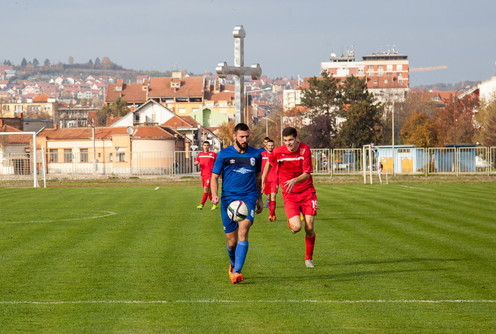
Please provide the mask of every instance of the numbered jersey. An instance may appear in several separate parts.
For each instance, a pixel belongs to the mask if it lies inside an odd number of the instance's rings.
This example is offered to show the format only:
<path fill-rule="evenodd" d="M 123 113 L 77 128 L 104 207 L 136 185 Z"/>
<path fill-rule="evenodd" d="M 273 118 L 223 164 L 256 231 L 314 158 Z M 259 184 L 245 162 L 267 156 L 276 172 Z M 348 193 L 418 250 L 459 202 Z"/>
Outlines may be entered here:
<path fill-rule="evenodd" d="M 269 161 L 273 168 L 277 166 L 277 172 L 279 185 L 283 192 L 287 192 L 284 186 L 285 182 L 299 176 L 304 173 L 312 174 L 313 170 L 310 147 L 303 143 L 299 143 L 298 149 L 294 152 L 289 151 L 285 146 L 280 146 L 274 149 L 272 153 L 269 157 Z M 302 193 L 309 190 L 315 192 L 311 175 L 310 178 L 304 181 L 295 184 L 291 193 L 297 194 L 298 193 Z"/>

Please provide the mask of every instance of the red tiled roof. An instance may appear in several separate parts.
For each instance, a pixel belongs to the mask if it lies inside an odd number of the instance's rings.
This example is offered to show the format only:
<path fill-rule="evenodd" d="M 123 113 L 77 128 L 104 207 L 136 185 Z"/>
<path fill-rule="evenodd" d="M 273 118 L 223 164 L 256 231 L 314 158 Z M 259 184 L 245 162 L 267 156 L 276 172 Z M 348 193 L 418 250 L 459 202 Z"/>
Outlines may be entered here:
<path fill-rule="evenodd" d="M 41 137 L 45 137 L 48 139 L 70 140 L 79 139 L 92 139 L 92 128 L 87 127 L 85 128 L 68 128 L 46 129 L 41 132 L 38 136 Z M 158 126 L 141 126 L 139 127 L 133 127 L 133 129 L 137 130 L 132 139 L 176 139 L 173 135 Z M 95 127 L 95 139 L 109 139 L 115 135 L 127 135 L 127 127 Z"/>
<path fill-rule="evenodd" d="M 181 117 L 177 116 L 173 116 L 173 117 L 161 125 L 161 126 L 175 129 L 178 127 L 191 127 L 194 126 L 186 121 L 186 120 Z"/>
<path fill-rule="evenodd" d="M 5 135 L 0 136 L 0 140 L 3 138 L 7 143 L 12 144 L 23 144 L 30 143 L 32 138 L 32 135 L 27 134 L 25 135 L 11 135 L 3 136 Z M 0 132 L 14 133 L 18 132 L 22 132 L 22 131 L 9 125 L 3 124 L 0 128 Z"/>
<path fill-rule="evenodd" d="M 49 97 L 48 95 L 44 94 L 40 94 L 33 97 L 33 102 L 47 102 Z"/>
<path fill-rule="evenodd" d="M 200 125 L 192 116 L 180 116 L 180 117 L 192 126 L 197 127 L 201 126 Z"/>
<path fill-rule="evenodd" d="M 153 77 L 143 83 L 135 84 L 124 84 L 119 82 L 116 84 L 109 84 L 105 101 L 109 103 L 115 101 L 116 98 L 120 97 L 125 101 L 129 103 L 143 103 L 150 98 L 176 98 L 199 97 L 203 97 L 204 93 L 203 86 L 203 77 L 187 77 L 180 79 L 165 77 Z M 179 87 L 174 89 L 171 85 L 172 81 L 179 83 Z"/>
<path fill-rule="evenodd" d="M 147 92 L 143 88 L 143 84 L 121 84 L 112 84 L 108 85 L 108 88 L 106 96 L 105 101 L 110 103 L 114 101 L 119 97 L 123 100 L 129 103 L 142 103 L 146 102 L 147 98 Z M 116 89 L 120 87 L 121 90 Z"/>
<path fill-rule="evenodd" d="M 179 79 L 167 77 L 158 78 L 153 76 L 149 81 L 149 90 L 148 95 L 150 98 L 159 97 L 164 98 L 171 97 L 169 98 L 178 97 L 203 97 L 204 92 L 203 87 L 203 77 L 187 77 Z M 180 87 L 176 89 L 176 88 L 171 87 L 171 82 L 180 83 Z"/>
<path fill-rule="evenodd" d="M 205 98 L 207 100 L 216 102 L 221 101 L 234 101 L 234 92 L 228 92 L 222 91 L 224 92 L 216 93 L 209 93 L 211 92 L 206 93 Z"/>

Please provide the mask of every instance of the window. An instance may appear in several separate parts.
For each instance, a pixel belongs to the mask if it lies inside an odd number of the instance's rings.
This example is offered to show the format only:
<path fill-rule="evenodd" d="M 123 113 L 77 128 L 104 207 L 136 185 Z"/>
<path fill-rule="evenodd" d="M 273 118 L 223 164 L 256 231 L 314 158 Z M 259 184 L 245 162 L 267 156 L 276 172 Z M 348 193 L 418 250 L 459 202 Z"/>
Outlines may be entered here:
<path fill-rule="evenodd" d="M 186 113 L 186 109 L 182 108 L 181 107 L 178 111 L 179 114 L 185 114 Z"/>
<path fill-rule="evenodd" d="M 88 149 L 80 149 L 80 162 L 88 162 Z"/>
<path fill-rule="evenodd" d="M 59 162 L 58 161 L 58 150 L 56 149 L 50 149 L 49 152 L 49 161 L 55 163 Z"/>
<path fill-rule="evenodd" d="M 398 71 L 402 71 L 403 69 L 403 68 L 402 64 L 398 64 L 397 66 L 396 64 L 396 70 Z"/>
<path fill-rule="evenodd" d="M 64 162 L 71 162 L 73 161 L 72 150 L 70 149 L 64 149 Z"/>
<path fill-rule="evenodd" d="M 121 153 L 117 153 L 117 161 L 122 162 L 126 161 L 125 158 L 125 153 L 123 152 L 119 152 Z"/>
<path fill-rule="evenodd" d="M 410 153 L 410 149 L 406 148 L 400 148 L 399 150 L 398 148 L 398 153 Z"/>

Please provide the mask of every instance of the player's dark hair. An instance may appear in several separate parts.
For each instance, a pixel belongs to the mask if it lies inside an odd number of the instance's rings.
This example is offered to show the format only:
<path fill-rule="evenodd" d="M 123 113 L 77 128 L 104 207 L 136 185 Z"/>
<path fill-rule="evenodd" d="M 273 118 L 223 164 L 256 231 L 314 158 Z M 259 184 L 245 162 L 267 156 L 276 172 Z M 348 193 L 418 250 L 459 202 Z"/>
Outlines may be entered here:
<path fill-rule="evenodd" d="M 271 140 L 270 137 L 266 137 L 262 140 L 264 141 L 268 141 L 267 142 Z"/>
<path fill-rule="evenodd" d="M 235 126 L 234 130 L 234 134 L 235 133 L 239 131 L 249 131 L 249 126 L 244 123 L 239 123 Z"/>
<path fill-rule="evenodd" d="M 269 140 L 268 138 L 267 143 L 274 143 L 274 140 L 270 139 Z"/>
<path fill-rule="evenodd" d="M 291 127 L 288 127 L 284 129 L 282 135 L 284 137 L 288 136 L 292 136 L 296 138 L 297 136 L 297 130 L 295 128 Z"/>
<path fill-rule="evenodd" d="M 204 141 L 203 144 L 207 144 L 210 145 L 210 142 L 208 141 Z"/>

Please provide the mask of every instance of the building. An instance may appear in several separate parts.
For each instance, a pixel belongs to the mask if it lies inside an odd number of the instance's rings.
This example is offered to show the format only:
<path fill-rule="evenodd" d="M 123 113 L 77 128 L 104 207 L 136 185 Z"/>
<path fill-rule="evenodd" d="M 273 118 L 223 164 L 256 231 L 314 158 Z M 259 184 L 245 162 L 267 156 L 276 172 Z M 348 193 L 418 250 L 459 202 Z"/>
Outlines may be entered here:
<path fill-rule="evenodd" d="M 37 135 L 37 143 L 38 149 L 43 149 L 47 154 L 47 174 L 68 174 L 75 173 L 82 174 L 86 173 L 99 174 L 133 174 L 137 173 L 144 174 L 162 174 L 166 171 L 174 168 L 174 152 L 183 151 L 187 139 L 182 136 L 158 126 L 143 126 L 136 127 L 57 128 L 45 129 Z"/>
<path fill-rule="evenodd" d="M 356 61 L 355 57 L 355 53 L 353 50 L 339 57 L 335 54 L 331 54 L 330 62 L 321 62 L 321 72 L 326 71 L 334 77 L 344 81 L 347 77 L 352 75 L 357 77 L 366 79 L 369 92 L 373 93 L 379 102 L 385 102 L 393 100 L 397 102 L 404 100 L 409 89 L 409 63 L 407 55 L 400 54 L 394 50 L 382 53 L 375 53 L 363 56 L 361 61 Z"/>
<path fill-rule="evenodd" d="M 0 112 L 2 117 L 20 117 L 21 113 L 25 118 L 42 119 L 50 119 L 54 121 L 57 121 L 53 118 L 55 117 L 58 105 L 56 99 L 50 97 L 44 94 L 34 96 L 32 99 L 21 100 L 14 102 L 0 102 Z"/>
<path fill-rule="evenodd" d="M 478 85 L 479 91 L 479 96 L 481 100 L 490 101 L 496 98 L 496 76 L 494 76 L 489 79 L 482 82 Z"/>
<path fill-rule="evenodd" d="M 290 110 L 301 104 L 301 96 L 302 90 L 300 89 L 285 89 L 283 92 L 283 110 L 286 111 Z"/>
<path fill-rule="evenodd" d="M 135 109 L 149 100 L 152 100 L 162 105 L 170 110 L 178 116 L 188 116 L 195 115 L 198 120 L 210 126 L 218 126 L 224 121 L 224 117 L 209 118 L 210 115 L 224 114 L 229 117 L 233 116 L 235 112 L 234 101 L 234 90 L 230 91 L 225 89 L 226 88 L 217 81 L 207 80 L 203 77 L 183 76 L 181 72 L 174 72 L 172 77 L 154 77 L 146 79 L 142 79 L 142 83 L 132 84 L 126 84 L 121 80 L 114 84 L 109 84 L 105 100 L 105 104 L 109 104 L 113 102 L 118 98 L 124 100 L 131 109 Z M 209 109 L 210 113 L 203 113 L 204 108 Z"/>
<path fill-rule="evenodd" d="M 98 110 L 94 108 L 84 107 L 65 107 L 59 106 L 56 112 L 56 116 L 55 117 L 58 121 L 58 127 L 63 128 L 86 127 L 91 125 L 91 115 L 95 115 Z"/>
<path fill-rule="evenodd" d="M 188 139 L 185 143 L 185 151 L 198 149 L 203 141 L 208 140 L 211 142 L 213 150 L 220 150 L 220 140 L 210 131 L 204 127 L 191 116 L 179 116 L 173 113 L 171 110 L 154 100 L 149 100 L 124 116 L 112 124 L 111 127 L 146 126 L 160 126 L 171 132 L 179 134 Z"/>
<path fill-rule="evenodd" d="M 31 170 L 29 154 L 32 150 L 33 135 L 27 134 L 16 134 L 23 131 L 4 123 L 4 121 L 0 120 L 0 140 L 0 176 L 7 175 L 29 175 Z"/>

